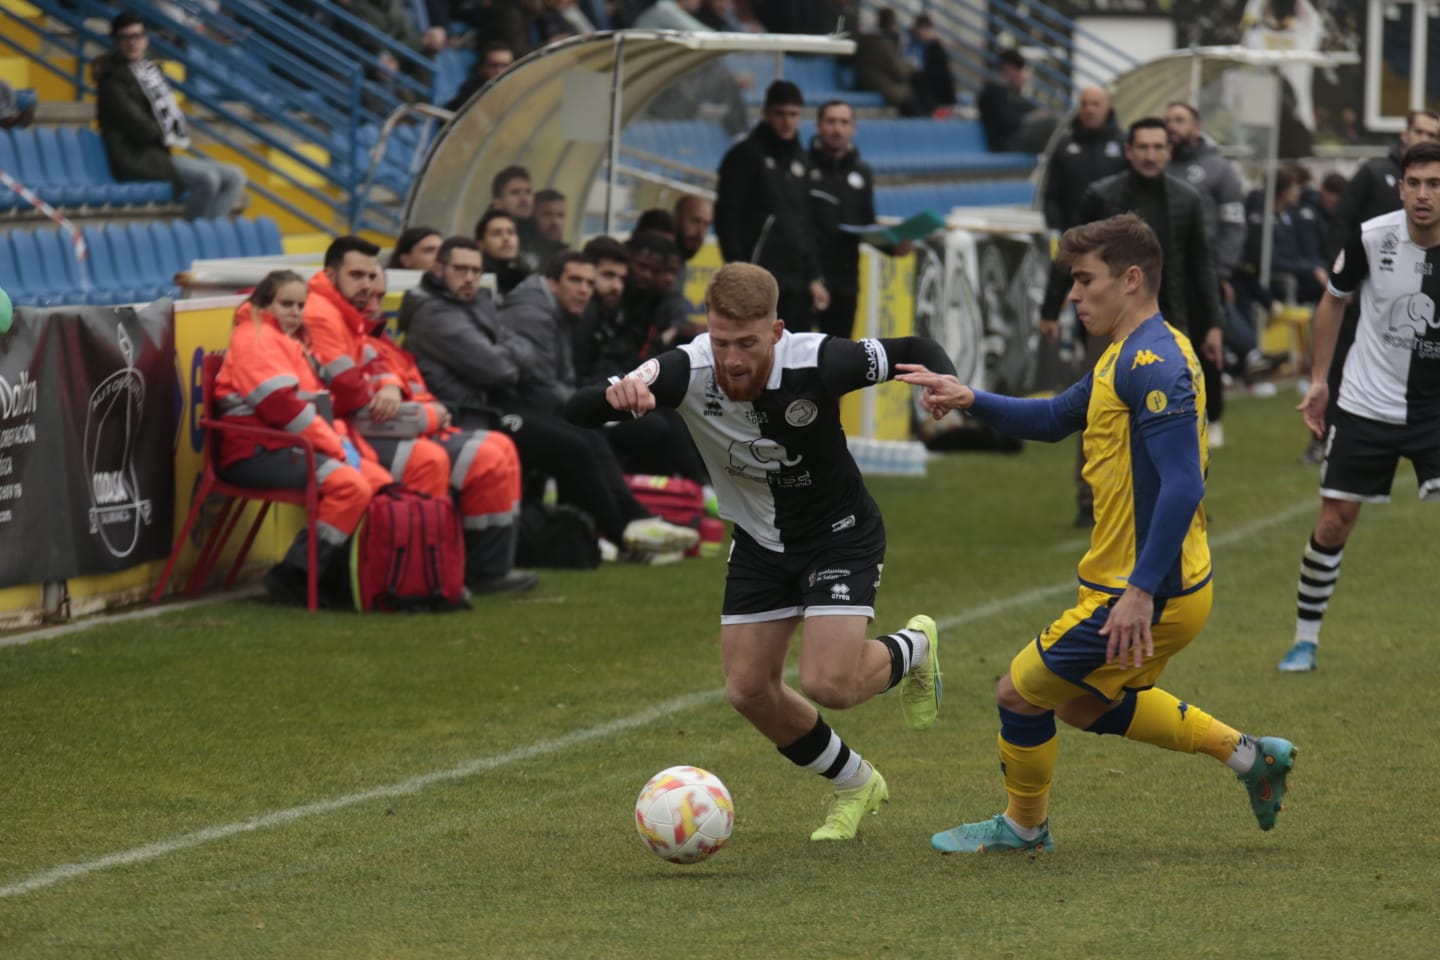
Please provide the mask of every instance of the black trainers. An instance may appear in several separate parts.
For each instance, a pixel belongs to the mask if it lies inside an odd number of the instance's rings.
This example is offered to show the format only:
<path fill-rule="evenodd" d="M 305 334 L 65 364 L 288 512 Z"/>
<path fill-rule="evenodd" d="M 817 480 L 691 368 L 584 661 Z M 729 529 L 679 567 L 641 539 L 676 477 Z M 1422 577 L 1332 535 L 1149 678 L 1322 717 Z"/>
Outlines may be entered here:
<path fill-rule="evenodd" d="M 306 569 L 287 563 L 281 562 L 272 567 L 264 576 L 262 583 L 268 595 L 279 605 L 306 607 L 308 603 L 308 581 Z"/>

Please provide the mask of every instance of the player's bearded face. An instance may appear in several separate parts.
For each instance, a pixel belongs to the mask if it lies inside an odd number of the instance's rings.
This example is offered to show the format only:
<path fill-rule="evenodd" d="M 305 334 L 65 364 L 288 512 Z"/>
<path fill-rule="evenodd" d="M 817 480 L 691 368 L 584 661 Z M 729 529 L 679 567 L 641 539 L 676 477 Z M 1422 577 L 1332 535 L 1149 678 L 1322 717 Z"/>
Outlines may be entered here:
<path fill-rule="evenodd" d="M 765 318 L 739 322 L 711 311 L 708 324 L 717 384 L 731 401 L 752 401 L 761 394 L 769 377 L 774 362 L 774 347 L 783 332 L 783 321 Z"/>

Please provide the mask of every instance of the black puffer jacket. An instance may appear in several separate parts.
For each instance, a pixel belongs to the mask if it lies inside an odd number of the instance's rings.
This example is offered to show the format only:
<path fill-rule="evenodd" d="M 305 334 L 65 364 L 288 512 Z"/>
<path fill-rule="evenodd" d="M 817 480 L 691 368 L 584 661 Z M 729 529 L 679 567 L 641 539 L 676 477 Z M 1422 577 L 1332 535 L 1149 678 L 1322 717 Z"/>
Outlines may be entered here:
<path fill-rule="evenodd" d="M 817 137 L 810 147 L 811 179 L 810 194 L 821 267 L 831 293 L 851 295 L 858 292 L 859 249 L 860 241 L 858 235 L 840 230 L 841 225 L 868 226 L 876 222 L 873 171 L 853 145 L 843 156 L 835 157 L 823 151 Z"/>
<path fill-rule="evenodd" d="M 810 207 L 808 153 L 797 138 L 783 142 L 764 121 L 728 150 L 720 165 L 714 227 L 725 262 L 748 262 L 764 267 L 774 275 L 782 291 L 804 291 L 812 280 L 823 278 L 814 241 Z"/>
<path fill-rule="evenodd" d="M 1331 222 L 1327 240 L 1327 262 L 1343 248 L 1351 233 L 1367 220 L 1399 209 L 1401 205 L 1398 193 L 1401 171 L 1402 145 L 1396 144 L 1385 157 L 1373 158 L 1362 165 L 1346 185 Z"/>
<path fill-rule="evenodd" d="M 1047 228 L 1062 232 L 1082 222 L 1077 220 L 1081 199 L 1088 188 L 1099 180 L 1128 168 L 1123 151 L 1125 133 L 1117 124 L 1112 110 L 1104 125 L 1094 131 L 1081 126 L 1076 118 L 1072 123 L 1071 132 L 1057 144 L 1047 162 L 1044 201 L 1044 212 Z"/>

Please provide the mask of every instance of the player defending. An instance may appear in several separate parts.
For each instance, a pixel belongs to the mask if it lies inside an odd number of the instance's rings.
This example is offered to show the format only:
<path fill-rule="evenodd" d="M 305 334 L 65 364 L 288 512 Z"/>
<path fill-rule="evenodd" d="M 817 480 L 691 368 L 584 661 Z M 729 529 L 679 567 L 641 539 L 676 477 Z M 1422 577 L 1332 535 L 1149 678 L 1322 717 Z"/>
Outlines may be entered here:
<path fill-rule="evenodd" d="M 1071 300 L 1087 333 L 1110 341 L 1090 374 L 1052 400 L 1015 399 L 972 390 L 951 377 L 903 364 L 898 379 L 920 386 L 922 406 L 938 418 L 957 407 L 1014 436 L 1055 442 L 1083 428 L 1084 477 L 1096 493 L 1094 529 L 1089 550 L 1079 564 L 1079 600 L 1018 653 L 996 689 L 1000 718 L 999 749 L 1008 804 L 1004 813 L 935 834 L 931 844 L 943 853 L 1054 849 L 1046 812 L 1057 751 L 1055 718 L 1096 734 L 1112 734 L 1182 752 L 1203 752 L 1227 764 L 1245 785 L 1262 831 L 1275 826 L 1295 750 L 1286 739 L 1247 736 L 1155 686 L 1168 661 L 1197 635 L 1211 610 L 1211 568 L 1202 501 L 1207 459 L 1204 378 L 1188 337 L 1166 324 L 1157 307 L 1163 253 L 1154 232 L 1134 214 L 1126 214 L 1070 229 L 1061 237 L 1061 262 L 1072 274 Z"/>
<path fill-rule="evenodd" d="M 847 448 L 839 417 L 839 399 L 847 392 L 889 380 L 898 360 L 954 370 L 942 348 L 925 338 L 849 340 L 787 330 L 777 315 L 778 285 L 766 269 L 736 262 L 719 270 L 707 290 L 708 333 L 648 361 L 625 378 L 577 392 L 566 409 L 576 423 L 598 424 L 624 413 L 643 415 L 659 404 L 679 409 L 709 469 L 723 517 L 735 523 L 721 618 L 722 663 L 729 701 L 792 762 L 832 781 L 835 791 L 825 823 L 811 834 L 812 841 L 852 839 L 864 814 L 875 812 L 889 796 L 883 776 L 838 736 L 810 703 L 782 679 L 791 635 L 804 619 L 799 676 L 803 694 L 827 709 L 851 708 L 898 684 L 908 724 L 922 730 L 933 723 L 942 697 L 935 625 L 930 616 L 914 615 L 902 630 L 874 640 L 865 637 L 877 597 L 886 543 L 882 519 Z"/>
<path fill-rule="evenodd" d="M 1400 209 L 1363 222 L 1345 241 L 1314 317 L 1314 350 L 1310 386 L 1299 408 L 1312 432 L 1325 440 L 1319 516 L 1301 559 L 1295 641 L 1277 667 L 1282 672 L 1314 671 L 1322 619 L 1339 578 L 1343 550 L 1364 502 L 1388 502 L 1399 458 L 1408 457 L 1415 468 L 1421 501 L 1440 501 L 1440 321 L 1435 308 L 1440 295 L 1440 274 L 1433 269 L 1440 260 L 1440 143 L 1425 140 L 1409 148 L 1401 158 Z M 1360 314 L 1351 349 L 1346 355 L 1333 421 L 1326 432 L 1325 413 L 1329 397 L 1328 377 L 1346 299 L 1360 291 Z"/>

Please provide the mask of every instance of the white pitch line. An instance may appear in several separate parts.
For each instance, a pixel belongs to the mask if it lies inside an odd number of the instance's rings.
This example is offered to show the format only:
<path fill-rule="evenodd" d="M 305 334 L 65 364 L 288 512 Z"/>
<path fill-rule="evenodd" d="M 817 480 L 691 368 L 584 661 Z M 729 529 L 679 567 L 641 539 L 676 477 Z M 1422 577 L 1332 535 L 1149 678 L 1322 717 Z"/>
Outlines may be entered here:
<path fill-rule="evenodd" d="M 376 788 L 282 810 L 241 821 L 208 828 L 82 862 L 59 865 L 0 888 L 0 899 L 23 895 L 104 870 L 141 863 L 240 834 L 288 824 L 313 816 L 330 813 L 372 800 L 414 794 L 434 785 L 465 779 L 478 774 L 642 727 L 656 720 L 722 699 L 726 691 L 721 688 L 674 697 L 634 714 L 545 741 Z M 1072 580 L 1014 594 L 942 620 L 939 625 L 948 627 L 978 621 L 1012 608 L 1025 606 L 1077 588 Z M 1211 539 L 1213 546 L 1228 546 L 1315 508 L 1314 500 L 1309 500 Z"/>

